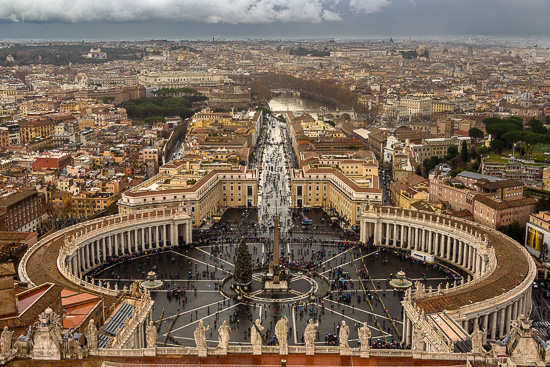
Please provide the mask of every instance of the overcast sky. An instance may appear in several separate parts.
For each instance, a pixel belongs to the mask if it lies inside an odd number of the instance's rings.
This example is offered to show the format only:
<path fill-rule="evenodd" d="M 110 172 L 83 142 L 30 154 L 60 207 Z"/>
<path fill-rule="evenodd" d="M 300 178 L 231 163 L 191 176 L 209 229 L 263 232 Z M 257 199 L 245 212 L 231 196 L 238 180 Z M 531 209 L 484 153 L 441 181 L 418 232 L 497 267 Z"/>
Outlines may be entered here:
<path fill-rule="evenodd" d="M 512 36 L 550 35 L 550 0 L 328 0 L 0 0 L 0 39 L 148 39 L 155 38 L 178 39 L 207 39 L 217 36 L 222 39 L 278 38 L 376 38 L 414 36 L 469 35 Z"/>

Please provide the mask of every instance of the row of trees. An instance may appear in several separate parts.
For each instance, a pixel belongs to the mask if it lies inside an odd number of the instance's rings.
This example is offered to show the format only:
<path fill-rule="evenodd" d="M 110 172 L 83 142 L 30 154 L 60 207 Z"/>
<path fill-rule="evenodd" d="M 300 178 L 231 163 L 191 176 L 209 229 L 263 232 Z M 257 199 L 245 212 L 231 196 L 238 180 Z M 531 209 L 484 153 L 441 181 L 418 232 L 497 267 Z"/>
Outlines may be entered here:
<path fill-rule="evenodd" d="M 125 108 L 129 117 L 135 119 L 144 120 L 153 117 L 157 118 L 168 116 L 179 116 L 183 118 L 191 117 L 196 112 L 192 110 L 192 102 L 203 101 L 207 99 L 205 96 L 193 94 L 195 95 L 184 97 L 159 97 L 132 99 L 124 102 L 119 105 L 120 107 Z"/>
<path fill-rule="evenodd" d="M 358 104 L 358 96 L 344 87 L 337 85 L 332 80 L 308 80 L 295 77 L 291 75 L 268 73 L 262 73 L 257 76 L 257 80 L 264 82 L 270 89 L 289 89 L 298 91 L 305 96 L 327 104 L 331 107 L 337 107 L 341 109 L 354 109 L 358 112 L 367 112 L 362 105 Z"/>
<path fill-rule="evenodd" d="M 307 49 L 303 47 L 298 47 L 290 50 L 289 53 L 291 55 L 304 56 L 325 57 L 330 56 L 330 50 L 327 49 L 323 50 Z"/>
<path fill-rule="evenodd" d="M 549 129 L 545 126 L 543 122 L 537 119 L 533 118 L 524 125 L 523 120 L 516 116 L 505 119 L 493 117 L 482 120 L 486 126 L 487 133 L 491 135 L 492 139 L 491 143 L 491 147 L 496 154 L 501 153 L 503 149 L 511 149 L 520 145 L 520 154 L 525 154 L 530 155 L 537 144 L 550 142 L 550 134 Z"/>
<path fill-rule="evenodd" d="M 257 96 L 262 100 L 269 101 L 271 98 L 271 91 L 269 87 L 264 81 L 258 80 L 254 80 L 249 83 L 249 87 L 251 91 L 253 97 Z"/>
<path fill-rule="evenodd" d="M 74 64 L 79 63 L 103 63 L 109 60 L 137 60 L 142 56 L 137 49 L 113 48 L 108 48 L 108 60 L 86 59 L 82 55 L 88 53 L 92 46 L 91 44 L 73 45 L 52 45 L 34 45 L 30 46 L 24 45 L 15 45 L 9 48 L 0 49 L 0 66 L 17 65 L 47 64 L 56 65 L 66 65 L 70 62 Z M 14 62 L 8 62 L 6 58 L 9 54 L 14 58 Z"/>
<path fill-rule="evenodd" d="M 479 157 L 479 152 L 475 150 L 468 151 L 467 143 L 464 140 L 461 144 L 460 152 L 458 146 L 453 145 L 448 148 L 446 156 L 442 158 L 435 156 L 425 159 L 422 163 L 422 165 L 417 167 L 416 173 L 425 177 L 428 177 L 429 172 L 435 168 L 439 163 L 448 163 L 453 169 L 452 174 L 453 176 L 465 170 L 477 171 L 478 166 L 471 167 L 470 164 L 474 158 Z"/>

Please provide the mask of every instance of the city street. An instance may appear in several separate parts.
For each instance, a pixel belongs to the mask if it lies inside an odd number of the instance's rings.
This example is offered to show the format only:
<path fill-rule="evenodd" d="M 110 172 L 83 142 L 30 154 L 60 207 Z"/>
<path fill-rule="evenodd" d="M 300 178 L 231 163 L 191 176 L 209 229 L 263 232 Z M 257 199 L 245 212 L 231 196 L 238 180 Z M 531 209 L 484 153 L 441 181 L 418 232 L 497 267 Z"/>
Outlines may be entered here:
<path fill-rule="evenodd" d="M 288 156 L 285 149 L 287 139 L 285 125 L 281 122 L 274 118 L 270 117 L 266 122 L 265 138 L 263 141 L 263 146 L 259 174 L 258 213 L 258 219 L 261 227 L 269 229 L 273 226 L 273 216 L 279 215 L 280 230 L 282 234 L 291 227 L 290 206 L 290 177 Z"/>

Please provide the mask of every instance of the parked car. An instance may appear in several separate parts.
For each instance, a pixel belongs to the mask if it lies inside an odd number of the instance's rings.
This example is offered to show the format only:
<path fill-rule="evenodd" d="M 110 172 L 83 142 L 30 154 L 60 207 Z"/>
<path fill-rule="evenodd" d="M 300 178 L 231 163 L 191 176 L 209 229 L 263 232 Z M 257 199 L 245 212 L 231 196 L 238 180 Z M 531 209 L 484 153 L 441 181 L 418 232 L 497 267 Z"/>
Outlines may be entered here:
<path fill-rule="evenodd" d="M 546 298 L 550 298 L 550 291 L 548 290 L 547 289 L 544 293 L 544 297 Z"/>
<path fill-rule="evenodd" d="M 539 287 L 537 283 L 535 281 L 534 283 L 533 281 L 532 286 L 534 289 L 538 289 Z"/>

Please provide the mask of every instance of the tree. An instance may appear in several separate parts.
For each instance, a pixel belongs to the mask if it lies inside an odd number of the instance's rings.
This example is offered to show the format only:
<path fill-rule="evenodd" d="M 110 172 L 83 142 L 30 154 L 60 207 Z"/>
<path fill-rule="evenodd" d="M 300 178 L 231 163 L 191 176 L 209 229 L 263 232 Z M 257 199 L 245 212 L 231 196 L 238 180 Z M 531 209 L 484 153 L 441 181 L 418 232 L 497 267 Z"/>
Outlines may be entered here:
<path fill-rule="evenodd" d="M 514 221 L 512 224 L 508 225 L 503 225 L 498 227 L 497 230 L 517 241 L 520 243 L 524 242 L 525 236 L 525 227 L 521 226 L 521 225 L 518 221 Z"/>
<path fill-rule="evenodd" d="M 544 126 L 543 122 L 535 118 L 533 118 L 527 122 L 526 125 L 533 133 L 540 134 L 545 134 L 549 132 L 548 128 Z"/>
<path fill-rule="evenodd" d="M 492 140 L 490 144 L 491 148 L 497 153 L 498 153 L 503 149 L 505 144 L 503 141 L 496 139 L 494 140 Z"/>
<path fill-rule="evenodd" d="M 447 160 L 450 161 L 454 159 L 458 154 L 458 147 L 454 145 L 452 145 L 448 147 L 447 156 Z"/>
<path fill-rule="evenodd" d="M 243 238 L 239 244 L 236 251 L 236 258 L 234 274 L 234 278 L 237 285 L 242 288 L 245 287 L 249 287 L 252 280 L 252 257 L 248 249 L 245 238 Z"/>
<path fill-rule="evenodd" d="M 472 139 L 480 139 L 484 137 L 484 135 L 483 131 L 479 129 L 474 127 L 474 128 L 469 129 L 468 134 Z"/>
<path fill-rule="evenodd" d="M 265 100 L 270 100 L 271 98 L 271 91 L 268 85 L 264 82 L 259 80 L 254 80 L 256 81 L 252 81 L 249 85 L 250 90 L 251 88 L 251 92 L 256 93 L 259 97 L 260 99 Z"/>
<path fill-rule="evenodd" d="M 461 146 L 461 161 L 465 163 L 468 159 L 468 153 L 467 144 L 465 140 L 463 140 Z"/>
<path fill-rule="evenodd" d="M 514 145 L 518 142 L 523 142 L 526 154 L 530 155 L 535 146 L 540 143 L 544 143 L 547 138 L 545 135 L 535 133 L 531 131 L 511 131 L 502 135 L 502 138 L 511 141 Z"/>

